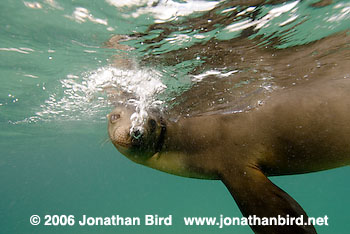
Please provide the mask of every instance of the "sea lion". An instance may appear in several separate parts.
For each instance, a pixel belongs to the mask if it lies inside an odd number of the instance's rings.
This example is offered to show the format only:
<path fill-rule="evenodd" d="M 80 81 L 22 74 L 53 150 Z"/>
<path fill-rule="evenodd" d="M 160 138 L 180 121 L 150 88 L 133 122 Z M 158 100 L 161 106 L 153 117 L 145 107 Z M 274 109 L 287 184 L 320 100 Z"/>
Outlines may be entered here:
<path fill-rule="evenodd" d="M 305 222 L 307 217 L 306 213 L 296 201 L 285 192 L 272 183 L 267 177 L 271 176 L 297 174 L 324 170 L 349 165 L 350 161 L 350 79 L 339 79 L 337 80 L 318 80 L 309 84 L 288 89 L 274 92 L 265 104 L 255 109 L 240 113 L 221 115 L 215 115 L 181 118 L 174 122 L 166 120 L 159 114 L 151 114 L 145 123 L 143 133 L 137 130 L 130 133 L 132 108 L 126 107 L 118 107 L 108 115 L 108 130 L 111 141 L 119 151 L 134 162 L 169 173 L 187 177 L 222 180 L 234 198 L 244 216 L 255 215 L 259 217 L 276 217 L 281 216 L 298 217 L 303 216 Z M 257 225 L 251 227 L 255 233 L 264 233 L 268 234 L 277 233 L 317 233 L 312 225 L 270 226 Z"/>

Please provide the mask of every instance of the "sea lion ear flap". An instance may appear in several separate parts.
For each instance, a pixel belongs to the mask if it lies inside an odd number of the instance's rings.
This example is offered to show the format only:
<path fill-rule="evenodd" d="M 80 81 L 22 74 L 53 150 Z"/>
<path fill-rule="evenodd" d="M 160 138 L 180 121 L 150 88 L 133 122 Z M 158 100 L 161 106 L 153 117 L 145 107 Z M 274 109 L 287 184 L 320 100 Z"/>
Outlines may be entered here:
<path fill-rule="evenodd" d="M 226 171 L 222 173 L 222 180 L 235 200 L 243 215 L 248 218 L 250 215 L 252 218 L 257 217 L 262 221 L 265 220 L 264 225 L 251 225 L 251 227 L 255 233 L 264 234 L 282 233 L 285 234 L 315 234 L 316 232 L 315 228 L 311 225 L 300 225 L 295 224 L 296 220 L 294 220 L 293 225 L 266 225 L 266 220 L 271 217 L 276 217 L 277 221 L 279 216 L 282 217 L 289 217 L 289 221 L 292 219 L 297 218 L 303 224 L 307 223 L 308 217 L 302 208 L 294 199 L 281 189 L 275 185 L 256 167 L 245 167 L 244 170 L 239 171 L 233 170 Z"/>

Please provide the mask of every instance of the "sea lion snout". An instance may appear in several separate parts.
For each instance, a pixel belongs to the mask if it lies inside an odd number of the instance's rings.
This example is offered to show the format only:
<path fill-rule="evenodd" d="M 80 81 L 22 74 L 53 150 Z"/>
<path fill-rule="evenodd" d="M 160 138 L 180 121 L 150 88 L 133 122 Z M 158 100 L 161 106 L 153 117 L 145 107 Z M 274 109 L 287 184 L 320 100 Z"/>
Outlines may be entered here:
<path fill-rule="evenodd" d="M 143 134 L 142 133 L 140 130 L 137 129 L 133 131 L 132 132 L 131 136 L 135 139 L 136 139 L 136 140 L 141 138 Z"/>
<path fill-rule="evenodd" d="M 109 121 L 108 122 L 108 130 L 109 136 L 111 140 L 115 146 L 120 146 L 128 148 L 132 145 L 132 136 L 130 136 L 131 121 L 130 118 L 132 112 L 126 108 L 117 108 L 114 110 L 107 116 Z"/>
<path fill-rule="evenodd" d="M 117 148 L 121 146 L 125 148 L 137 147 L 141 147 L 141 145 L 145 144 L 147 140 L 153 138 L 154 132 L 156 130 L 157 124 L 154 119 L 146 120 L 144 125 L 132 128 L 132 122 L 131 118 L 134 113 L 133 108 L 121 107 L 116 107 L 108 116 L 108 130 L 110 139 Z"/>
<path fill-rule="evenodd" d="M 149 112 L 147 117 L 140 126 L 133 126 L 132 121 L 132 117 L 135 111 L 132 107 L 126 107 L 116 107 L 108 116 L 108 131 L 110 139 L 119 152 L 120 152 L 129 158 L 140 163 L 144 163 L 148 159 L 161 150 L 164 142 L 165 126 L 165 122 L 161 120 L 158 112 Z"/>

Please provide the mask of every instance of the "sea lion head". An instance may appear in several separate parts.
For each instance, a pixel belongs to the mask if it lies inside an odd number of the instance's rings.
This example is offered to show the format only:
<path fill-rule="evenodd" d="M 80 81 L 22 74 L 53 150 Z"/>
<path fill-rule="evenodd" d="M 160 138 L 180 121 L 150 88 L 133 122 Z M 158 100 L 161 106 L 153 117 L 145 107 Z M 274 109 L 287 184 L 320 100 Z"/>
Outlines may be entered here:
<path fill-rule="evenodd" d="M 143 164 L 151 157 L 162 149 L 164 140 L 164 134 L 166 129 L 164 121 L 154 112 L 149 113 L 147 119 L 145 120 L 141 130 L 136 128 L 131 131 L 132 125 L 131 116 L 135 111 L 129 107 L 116 107 L 108 116 L 108 131 L 110 139 L 119 152 L 135 162 Z"/>

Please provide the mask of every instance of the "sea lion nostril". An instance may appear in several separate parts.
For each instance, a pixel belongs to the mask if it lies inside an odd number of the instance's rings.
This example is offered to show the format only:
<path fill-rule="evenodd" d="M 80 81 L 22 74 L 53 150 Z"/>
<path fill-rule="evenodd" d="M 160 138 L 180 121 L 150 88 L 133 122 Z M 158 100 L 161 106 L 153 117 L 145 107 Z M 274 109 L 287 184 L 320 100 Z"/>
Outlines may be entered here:
<path fill-rule="evenodd" d="M 135 132 L 134 130 L 132 134 L 133 138 L 138 139 L 142 136 L 142 134 L 140 130 L 135 130 Z"/>

